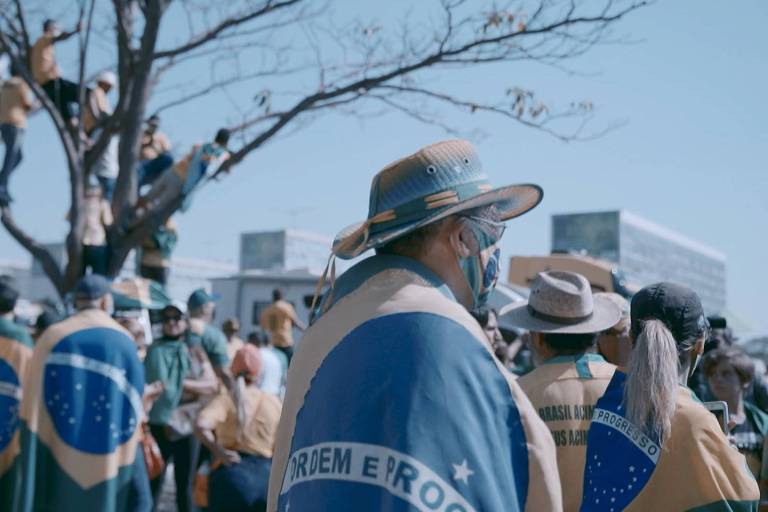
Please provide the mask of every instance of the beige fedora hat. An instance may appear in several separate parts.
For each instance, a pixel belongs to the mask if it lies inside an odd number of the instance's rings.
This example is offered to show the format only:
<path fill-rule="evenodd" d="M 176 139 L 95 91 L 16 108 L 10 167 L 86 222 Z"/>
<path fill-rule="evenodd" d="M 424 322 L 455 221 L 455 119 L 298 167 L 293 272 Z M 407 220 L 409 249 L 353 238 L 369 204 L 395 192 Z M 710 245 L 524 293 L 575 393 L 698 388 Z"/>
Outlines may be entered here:
<path fill-rule="evenodd" d="M 534 332 L 573 334 L 597 333 L 613 327 L 621 320 L 622 314 L 621 309 L 609 299 L 600 295 L 593 295 L 588 280 L 578 273 L 563 271 L 549 271 L 540 273 L 531 285 L 528 303 L 516 304 L 501 315 L 509 323 L 517 327 Z"/>

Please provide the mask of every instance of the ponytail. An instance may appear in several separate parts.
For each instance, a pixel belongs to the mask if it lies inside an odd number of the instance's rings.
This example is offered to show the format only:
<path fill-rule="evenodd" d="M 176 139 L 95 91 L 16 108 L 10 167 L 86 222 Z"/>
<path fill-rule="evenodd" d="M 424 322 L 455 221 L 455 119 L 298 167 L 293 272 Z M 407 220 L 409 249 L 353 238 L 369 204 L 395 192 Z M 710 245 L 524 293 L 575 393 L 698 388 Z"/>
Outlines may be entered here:
<path fill-rule="evenodd" d="M 245 394 L 246 384 L 244 375 L 236 376 L 236 380 L 231 392 L 237 415 L 237 437 L 240 441 L 247 419 L 247 413 L 245 399 Z"/>
<path fill-rule="evenodd" d="M 660 445 L 670 436 L 672 418 L 675 412 L 678 389 L 680 365 L 677 342 L 661 320 L 652 319 L 644 322 L 640 333 L 637 337 L 629 360 L 627 377 L 624 392 L 624 401 L 628 419 L 650 437 L 658 436 Z"/>

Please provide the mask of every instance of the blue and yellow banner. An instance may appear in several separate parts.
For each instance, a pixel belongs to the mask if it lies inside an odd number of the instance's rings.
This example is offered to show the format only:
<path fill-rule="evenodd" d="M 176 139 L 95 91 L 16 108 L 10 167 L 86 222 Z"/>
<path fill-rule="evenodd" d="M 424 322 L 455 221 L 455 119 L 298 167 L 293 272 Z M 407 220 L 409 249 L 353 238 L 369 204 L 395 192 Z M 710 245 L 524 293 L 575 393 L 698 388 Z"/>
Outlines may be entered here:
<path fill-rule="evenodd" d="M 59 509 L 65 503 L 72 503 L 84 510 L 120 511 L 126 508 L 143 413 L 142 400 L 144 372 L 136 352 L 136 346 L 126 332 L 103 311 L 87 310 L 48 328 L 36 345 L 25 381 L 21 412 L 22 432 L 23 487 L 20 511 Z"/>
<path fill-rule="evenodd" d="M 623 394 L 626 375 L 617 370 L 603 397 L 597 402 L 588 436 L 587 455 L 584 477 L 584 494 L 581 508 L 582 512 L 645 511 L 651 510 L 744 512 L 757 510 L 759 495 L 758 485 L 749 470 L 743 455 L 730 445 L 713 415 L 703 407 L 690 390 L 681 386 L 678 391 L 676 412 L 673 417 L 671 436 L 661 445 L 657 437 L 645 433 L 625 417 Z"/>
<path fill-rule="evenodd" d="M 334 286 L 334 303 L 305 334 L 289 368 L 288 383 L 270 481 L 269 511 L 317 510 L 356 511 L 364 510 L 469 512 L 473 511 L 562 510 L 553 438 L 509 373 L 495 359 L 480 327 L 435 275 L 411 259 L 389 256 L 373 256 L 347 271 Z"/>

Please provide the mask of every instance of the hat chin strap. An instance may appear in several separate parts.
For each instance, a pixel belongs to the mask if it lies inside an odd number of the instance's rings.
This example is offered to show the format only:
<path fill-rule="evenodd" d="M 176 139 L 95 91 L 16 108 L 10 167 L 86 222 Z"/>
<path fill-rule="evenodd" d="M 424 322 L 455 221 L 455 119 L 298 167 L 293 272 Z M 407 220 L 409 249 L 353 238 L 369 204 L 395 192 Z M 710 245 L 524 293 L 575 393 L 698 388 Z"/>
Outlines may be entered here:
<path fill-rule="evenodd" d="M 310 323 L 314 319 L 313 315 L 330 270 L 330 285 L 329 294 L 325 301 L 320 315 L 324 314 L 330 306 L 332 302 L 335 285 L 336 275 L 336 254 L 351 247 L 353 242 L 360 240 L 355 248 L 351 253 L 351 258 L 357 257 L 363 252 L 370 237 L 370 228 L 373 223 L 379 222 L 390 217 L 392 212 L 382 212 L 382 213 L 366 220 L 360 227 L 347 236 L 347 240 L 332 248 L 331 254 L 321 277 L 317 284 L 312 303 L 310 315 Z"/>

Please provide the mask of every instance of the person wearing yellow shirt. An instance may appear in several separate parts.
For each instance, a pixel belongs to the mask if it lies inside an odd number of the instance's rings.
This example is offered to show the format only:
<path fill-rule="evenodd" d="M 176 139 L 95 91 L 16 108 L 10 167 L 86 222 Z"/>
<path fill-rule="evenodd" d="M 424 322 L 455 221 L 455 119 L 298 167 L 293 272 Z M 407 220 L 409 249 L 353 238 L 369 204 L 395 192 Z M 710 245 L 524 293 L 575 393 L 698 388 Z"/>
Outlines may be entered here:
<path fill-rule="evenodd" d="M 293 355 L 293 347 L 294 343 L 292 330 L 294 326 L 303 332 L 306 327 L 298 317 L 294 308 L 290 303 L 284 300 L 281 290 L 273 289 L 273 304 L 264 310 L 260 316 L 260 326 L 270 334 L 272 345 L 285 354 L 289 363 Z"/>
<path fill-rule="evenodd" d="M 43 24 L 43 33 L 36 41 L 30 49 L 30 54 L 29 58 L 31 71 L 33 78 L 42 88 L 58 109 L 66 122 L 71 125 L 75 122 L 77 117 L 78 84 L 61 78 L 61 71 L 56 61 L 54 48 L 55 44 L 66 40 L 81 30 L 83 24 L 79 23 L 74 30 L 67 32 L 62 32 L 57 22 L 51 19 L 46 19 Z"/>
<path fill-rule="evenodd" d="M 701 358 L 709 328 L 699 296 L 692 289 L 673 283 L 663 282 L 647 286 L 633 295 L 630 310 L 630 333 L 632 349 L 626 371 L 616 370 L 603 396 L 597 401 L 588 434 L 582 512 L 621 510 L 629 512 L 662 511 L 757 511 L 760 495 L 759 488 L 744 456 L 732 445 L 715 416 L 704 406 L 686 384 Z"/>
<path fill-rule="evenodd" d="M 27 115 L 34 105 L 29 87 L 18 74 L 15 66 L 11 66 L 11 77 L 0 86 L 0 132 L 5 148 L 5 153 L 0 171 L 0 205 L 4 206 L 12 202 L 8 190 L 8 182 L 11 174 L 22 161 L 22 146 L 27 124 Z"/>
<path fill-rule="evenodd" d="M 257 381 L 262 369 L 259 349 L 252 345 L 244 345 L 235 355 L 230 371 L 237 379 L 236 384 L 230 392 L 220 394 L 204 407 L 198 417 L 195 430 L 199 439 L 211 452 L 214 458 L 208 486 L 208 508 L 211 512 L 237 510 L 263 510 L 266 505 L 268 481 L 281 407 L 279 399 L 258 389 Z"/>
<path fill-rule="evenodd" d="M 564 512 L 578 512 L 582 499 L 582 485 L 587 445 L 587 434 L 596 402 L 603 395 L 616 368 L 598 355 L 593 353 L 598 334 L 620 322 L 621 314 L 620 308 L 603 296 L 593 295 L 588 280 L 579 273 L 560 271 L 541 272 L 532 284 L 529 301 L 512 308 L 504 317 L 513 326 L 530 331 L 531 348 L 538 367 L 519 379 L 518 383 L 550 430 L 555 441 L 558 467 L 561 482 Z"/>

